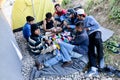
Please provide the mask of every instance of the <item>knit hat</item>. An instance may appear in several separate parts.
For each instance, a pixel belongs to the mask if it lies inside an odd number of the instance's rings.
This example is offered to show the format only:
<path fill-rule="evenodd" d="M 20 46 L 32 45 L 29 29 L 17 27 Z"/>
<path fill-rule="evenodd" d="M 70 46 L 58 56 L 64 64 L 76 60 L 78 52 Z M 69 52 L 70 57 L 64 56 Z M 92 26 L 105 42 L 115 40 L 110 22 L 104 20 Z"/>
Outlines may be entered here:
<path fill-rule="evenodd" d="M 36 34 L 34 34 L 35 30 L 39 29 L 37 24 L 32 24 L 31 27 L 31 34 L 34 35 Z"/>
<path fill-rule="evenodd" d="M 81 14 L 79 15 L 84 14 L 85 14 L 84 9 L 79 9 L 76 11 L 78 15 Z"/>

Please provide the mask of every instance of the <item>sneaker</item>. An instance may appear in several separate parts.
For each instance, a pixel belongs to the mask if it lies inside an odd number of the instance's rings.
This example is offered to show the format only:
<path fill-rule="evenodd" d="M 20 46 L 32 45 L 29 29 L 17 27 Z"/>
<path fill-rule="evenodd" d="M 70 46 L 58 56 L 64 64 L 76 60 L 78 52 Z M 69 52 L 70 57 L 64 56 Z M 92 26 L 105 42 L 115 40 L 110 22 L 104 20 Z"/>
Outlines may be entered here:
<path fill-rule="evenodd" d="M 116 76 L 120 78 L 120 70 L 115 70 L 114 73 Z"/>
<path fill-rule="evenodd" d="M 69 62 L 64 62 L 62 65 L 62 67 L 67 67 L 71 65 L 72 65 L 73 62 L 71 61 L 67 61 Z"/>
<path fill-rule="evenodd" d="M 109 50 L 113 52 L 113 53 L 120 54 L 119 50 L 115 47 L 113 46 L 108 45 L 107 48 Z"/>
<path fill-rule="evenodd" d="M 85 75 L 85 77 L 99 77 L 98 69 L 95 67 L 91 67 L 90 71 L 89 69 L 88 71 Z"/>
<path fill-rule="evenodd" d="M 120 44 L 119 44 L 115 41 L 110 41 L 106 44 L 117 47 L 118 48 L 120 48 Z"/>
<path fill-rule="evenodd" d="M 37 70 L 40 70 L 44 68 L 44 65 L 39 63 L 36 59 L 35 64 L 36 68 L 37 66 Z"/>
<path fill-rule="evenodd" d="M 104 73 L 107 73 L 107 75 L 112 76 L 114 75 L 116 70 L 118 69 L 112 66 L 106 66 L 104 69 Z"/>

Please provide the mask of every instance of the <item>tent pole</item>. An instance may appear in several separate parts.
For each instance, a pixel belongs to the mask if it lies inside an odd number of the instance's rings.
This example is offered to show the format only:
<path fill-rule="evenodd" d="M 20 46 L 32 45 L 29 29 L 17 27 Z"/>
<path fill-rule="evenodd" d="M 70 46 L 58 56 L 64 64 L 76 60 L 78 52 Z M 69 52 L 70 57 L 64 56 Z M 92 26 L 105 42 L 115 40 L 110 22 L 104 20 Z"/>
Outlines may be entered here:
<path fill-rule="evenodd" d="M 35 19 L 35 23 L 36 21 L 36 16 L 34 6 L 34 0 L 31 0 L 32 4 L 33 15 Z"/>

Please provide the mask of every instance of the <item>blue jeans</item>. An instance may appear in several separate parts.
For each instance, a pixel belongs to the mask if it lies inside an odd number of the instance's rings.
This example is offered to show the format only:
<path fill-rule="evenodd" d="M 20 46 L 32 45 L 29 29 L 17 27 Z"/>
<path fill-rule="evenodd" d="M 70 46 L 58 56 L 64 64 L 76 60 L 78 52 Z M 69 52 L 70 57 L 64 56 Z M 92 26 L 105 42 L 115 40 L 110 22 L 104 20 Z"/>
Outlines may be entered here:
<path fill-rule="evenodd" d="M 78 58 L 82 56 L 82 55 L 78 53 L 73 51 L 73 48 L 76 46 L 71 44 L 61 41 L 63 42 L 60 42 L 59 44 L 61 49 L 64 54 L 67 50 L 67 53 L 69 53 L 70 57 L 74 58 Z M 63 49 L 61 48 L 65 48 L 65 50 Z"/>
<path fill-rule="evenodd" d="M 56 56 L 51 59 L 48 60 L 44 62 L 44 65 L 47 67 L 49 67 L 56 64 L 60 61 L 64 62 L 71 61 L 71 58 L 69 54 L 68 53 L 64 53 L 60 50 L 61 51 L 57 50 L 56 51 Z"/>
<path fill-rule="evenodd" d="M 56 56 L 51 59 L 44 62 L 44 65 L 47 67 L 49 67 L 56 64 L 60 61 L 64 62 L 69 61 L 71 61 L 72 56 L 74 58 L 78 58 L 82 56 L 81 54 L 77 53 L 72 51 L 74 47 L 75 46 L 68 43 L 62 42 L 59 43 L 60 47 L 60 51 L 58 50 L 56 50 Z"/>
<path fill-rule="evenodd" d="M 55 20 L 61 22 L 65 20 L 66 19 L 65 15 L 61 15 L 63 16 L 55 16 Z"/>
<path fill-rule="evenodd" d="M 72 29 L 75 29 L 75 25 L 70 25 L 68 26 Z"/>
<path fill-rule="evenodd" d="M 51 59 L 48 60 L 44 62 L 44 65 L 47 67 L 49 67 L 56 64 L 60 61 L 62 60 L 62 56 L 60 52 L 58 51 L 60 50 L 56 50 L 56 56 Z"/>

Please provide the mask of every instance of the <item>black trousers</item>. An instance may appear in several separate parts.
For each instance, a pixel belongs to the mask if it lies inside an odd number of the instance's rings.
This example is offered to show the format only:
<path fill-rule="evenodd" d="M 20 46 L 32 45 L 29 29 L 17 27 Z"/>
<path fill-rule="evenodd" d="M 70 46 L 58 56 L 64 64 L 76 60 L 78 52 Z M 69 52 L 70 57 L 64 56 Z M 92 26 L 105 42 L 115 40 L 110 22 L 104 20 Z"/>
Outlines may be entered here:
<path fill-rule="evenodd" d="M 90 66 L 94 66 L 94 67 L 97 67 L 97 62 L 99 67 L 100 62 L 101 59 L 103 59 L 104 54 L 103 54 L 103 44 L 102 44 L 101 32 L 99 31 L 93 32 L 92 34 L 89 35 L 89 50 L 88 50 L 88 57 L 89 57 Z M 97 57 L 95 52 L 97 52 Z M 96 49 L 95 49 L 96 46 Z M 95 51 L 95 50 L 97 50 Z"/>

